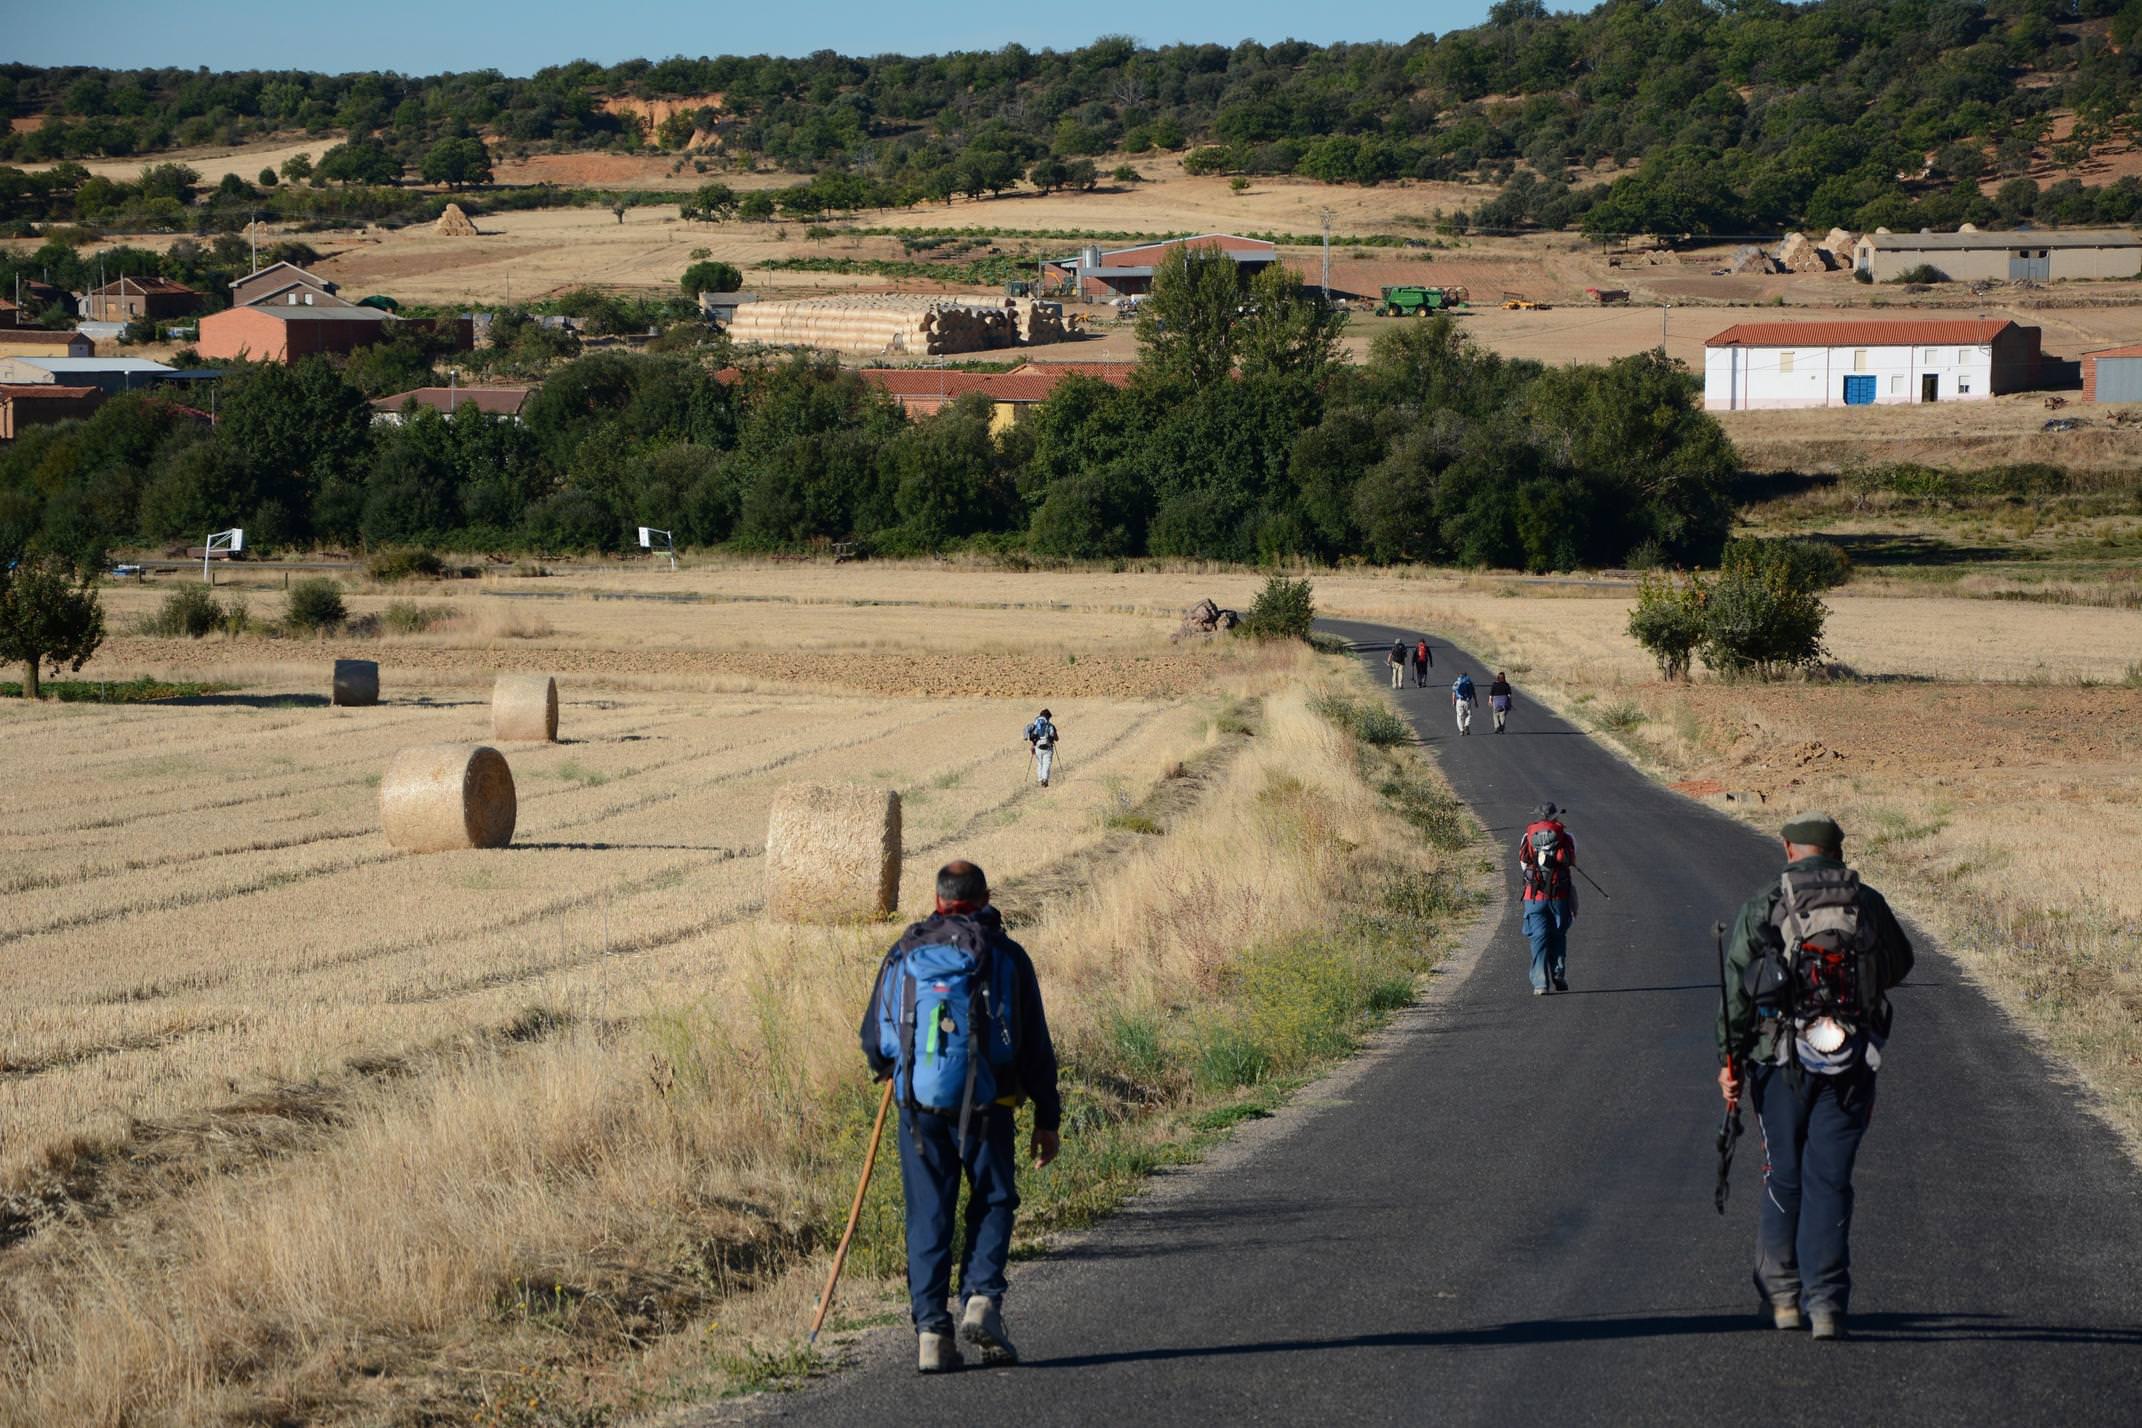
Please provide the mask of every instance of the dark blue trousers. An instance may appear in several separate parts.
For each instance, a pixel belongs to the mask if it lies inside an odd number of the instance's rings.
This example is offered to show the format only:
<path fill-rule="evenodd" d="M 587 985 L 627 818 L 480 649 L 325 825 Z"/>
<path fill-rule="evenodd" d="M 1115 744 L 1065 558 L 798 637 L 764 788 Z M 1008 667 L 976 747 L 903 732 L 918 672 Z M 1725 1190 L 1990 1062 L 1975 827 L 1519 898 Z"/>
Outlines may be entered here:
<path fill-rule="evenodd" d="M 1752 1067 L 1749 1096 L 1764 1146 L 1764 1195 L 1760 1209 L 1756 1285 L 1770 1303 L 1801 1301 L 1808 1310 L 1847 1311 L 1850 1292 L 1849 1234 L 1853 1209 L 1852 1171 L 1859 1144 L 1872 1118 L 1876 1073 L 1862 1065 L 1836 1075 L 1788 1074 L 1786 1067 Z"/>
<path fill-rule="evenodd" d="M 1000 1300 L 1006 1291 L 1006 1267 L 1018 1197 L 1016 1189 L 1015 1112 L 1009 1107 L 989 1106 L 973 1113 L 965 1156 L 961 1155 L 957 1119 L 904 1110 L 899 1119 L 899 1145 L 905 1201 L 908 1275 L 913 1321 L 918 1331 L 949 1332 L 954 1325 L 947 1303 L 950 1285 L 954 1220 L 963 1174 L 970 1188 L 959 1274 L 963 1300 L 977 1295 Z"/>

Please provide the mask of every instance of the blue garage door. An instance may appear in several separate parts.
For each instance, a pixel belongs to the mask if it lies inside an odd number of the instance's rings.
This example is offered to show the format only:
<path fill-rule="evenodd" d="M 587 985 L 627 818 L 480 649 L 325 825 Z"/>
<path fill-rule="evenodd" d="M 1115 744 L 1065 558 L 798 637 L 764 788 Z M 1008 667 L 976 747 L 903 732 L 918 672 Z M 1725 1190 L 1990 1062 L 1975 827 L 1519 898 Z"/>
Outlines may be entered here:
<path fill-rule="evenodd" d="M 1876 402 L 1877 378 L 1871 374 L 1853 374 L 1844 377 L 1844 400 L 1846 405 L 1867 405 Z"/>

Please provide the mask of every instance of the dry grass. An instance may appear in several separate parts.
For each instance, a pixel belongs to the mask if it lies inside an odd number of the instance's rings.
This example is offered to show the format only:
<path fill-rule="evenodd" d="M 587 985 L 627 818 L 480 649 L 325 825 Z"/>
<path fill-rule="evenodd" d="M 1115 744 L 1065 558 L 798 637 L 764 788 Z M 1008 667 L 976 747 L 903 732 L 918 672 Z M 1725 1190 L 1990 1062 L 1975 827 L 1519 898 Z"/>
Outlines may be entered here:
<path fill-rule="evenodd" d="M 2142 893 L 2109 850 L 2134 846 L 2142 825 L 2142 697 L 2132 653 L 2142 646 L 2142 616 L 2120 609 L 1933 599 L 1833 598 L 1832 648 L 1872 684 L 1663 685 L 1618 627 L 1626 600 L 1437 596 L 1414 607 L 1413 619 L 1463 631 L 1542 696 L 1609 737 L 1650 769 L 1770 832 L 1791 812 L 1813 805 L 1836 812 L 1852 836 L 1847 848 L 1900 907 L 1935 934 L 1992 993 L 2089 1078 L 2142 1155 Z"/>
<path fill-rule="evenodd" d="M 10 983 L 49 989 L 44 1007 L 17 1012 L 4 1032 L 10 1048 L 43 1034 L 49 1071 L 10 1083 L 13 1096 L 65 1079 L 137 1107 L 169 1093 L 163 1123 L 106 1123 L 113 1149 L 73 1143 L 93 1105 L 10 1122 L 12 1163 L 70 1178 L 81 1218 L 47 1224 L 8 1251 L 0 1305 L 0 1422 L 115 1423 L 480 1417 L 503 1386 L 566 1383 L 580 1404 L 642 1406 L 678 1384 L 718 1385 L 722 1355 L 746 1352 L 706 1316 L 727 1295 L 782 1279 L 838 1206 L 862 1099 L 851 1031 L 884 931 L 770 928 L 752 916 L 749 833 L 773 785 L 817 764 L 867 769 L 885 759 L 908 786 L 911 908 L 943 852 L 974 854 L 1019 906 L 1069 1064 L 1105 1062 L 1124 1017 L 1159 1022 L 1218 996 L 1237 957 L 1324 929 L 1334 903 L 1373 895 L 1381 876 L 1430 877 L 1441 866 L 1363 781 L 1352 746 L 1308 707 L 1307 667 L 1283 662 L 1257 680 L 1271 694 L 1257 739 L 1194 707 L 1058 707 L 1080 759 L 1049 799 L 993 770 L 1001 705 L 859 712 L 807 696 L 720 701 L 623 700 L 583 715 L 589 743 L 527 760 L 530 784 L 561 776 L 527 801 L 527 850 L 388 863 L 348 827 L 379 732 L 257 780 L 265 806 L 356 846 L 264 879 L 237 847 L 212 855 L 174 839 L 161 861 L 10 901 Z M 96 759 L 94 750 L 148 732 L 35 711 L 17 724 L 6 757 L 86 760 L 122 786 L 10 872 L 31 881 L 82 859 L 102 818 L 125 819 L 152 856 L 160 826 L 198 830 L 232 759 L 320 743 L 302 715 L 152 710 L 166 754 Z M 1106 878 L 1048 876 L 1063 856 L 1101 838 L 1099 813 L 1184 759 L 1212 781 L 1160 839 L 1127 834 Z M 122 1027 L 167 1038 L 154 1074 L 123 1091 L 105 1074 Z M 367 905 L 381 935 L 340 946 L 294 909 Z M 222 894 L 185 916 L 150 911 L 180 881 Z M 255 1094 L 205 1118 L 184 1108 L 227 1099 L 221 1076 L 243 1066 Z M 469 714 L 387 708 L 380 719 L 445 725 Z M 1101 1134 L 1105 1105 L 1073 1119 L 1073 1149 Z M 191 740 L 175 739 L 170 720 L 205 715 Z M 609 779 L 575 781 L 568 757 Z"/>

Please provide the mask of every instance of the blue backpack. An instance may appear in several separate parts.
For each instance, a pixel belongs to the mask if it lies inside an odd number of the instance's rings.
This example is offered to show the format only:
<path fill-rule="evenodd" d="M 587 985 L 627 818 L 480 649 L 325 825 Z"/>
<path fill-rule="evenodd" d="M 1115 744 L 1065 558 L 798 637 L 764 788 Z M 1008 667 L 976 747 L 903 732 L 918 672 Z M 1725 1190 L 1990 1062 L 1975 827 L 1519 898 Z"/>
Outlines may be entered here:
<path fill-rule="evenodd" d="M 895 1099 L 907 1109 L 958 1118 L 963 1145 L 973 1109 L 996 1101 L 1002 1093 L 1000 1074 L 1015 1065 L 1016 967 L 1012 958 L 996 955 L 983 933 L 969 921 L 939 916 L 913 927 L 889 953 L 880 974 L 877 1019 L 880 1054 L 894 1063 Z"/>

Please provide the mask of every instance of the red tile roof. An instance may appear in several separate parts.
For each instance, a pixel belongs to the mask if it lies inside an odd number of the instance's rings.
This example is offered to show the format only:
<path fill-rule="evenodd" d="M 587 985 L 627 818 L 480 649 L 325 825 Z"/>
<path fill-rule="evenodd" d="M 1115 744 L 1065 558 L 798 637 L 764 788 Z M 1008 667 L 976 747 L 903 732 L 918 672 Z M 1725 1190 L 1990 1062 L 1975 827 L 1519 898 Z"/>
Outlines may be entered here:
<path fill-rule="evenodd" d="M 993 402 L 1037 402 L 1045 399 L 1062 377 L 1023 373 L 984 373 L 915 369 L 868 368 L 858 373 L 866 381 L 895 397 L 924 399 L 935 398 L 953 399 L 974 391 L 984 392 Z"/>
<path fill-rule="evenodd" d="M 27 398 L 77 400 L 103 395 L 101 388 L 85 386 L 63 386 L 48 384 L 24 383 L 0 383 L 0 399 Z"/>
<path fill-rule="evenodd" d="M 1839 320 L 1739 324 L 1718 333 L 1706 342 L 1706 347 L 1825 347 L 1961 345 L 1988 345 L 2000 332 L 2017 325 L 2007 320 L 1923 319 Z"/>
<path fill-rule="evenodd" d="M 1045 374 L 1057 379 L 1074 374 L 1095 378 L 1116 387 L 1127 386 L 1137 368 L 1138 363 L 1129 361 L 1030 361 L 1013 370 L 1015 375 Z"/>
<path fill-rule="evenodd" d="M 414 389 L 374 400 L 370 403 L 377 412 L 400 413 L 411 403 L 448 414 L 465 406 L 473 406 L 487 415 L 517 416 L 534 389 L 521 387 L 441 387 L 432 386 Z"/>
<path fill-rule="evenodd" d="M 91 291 L 90 296 L 106 295 L 119 296 L 130 291 L 139 294 L 163 294 L 195 296 L 196 292 L 185 284 L 160 277 L 142 277 L 124 276 Z"/>

